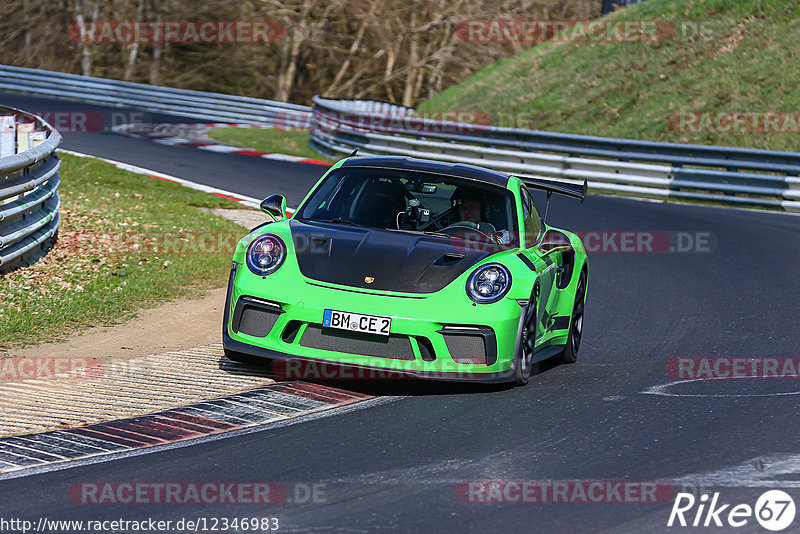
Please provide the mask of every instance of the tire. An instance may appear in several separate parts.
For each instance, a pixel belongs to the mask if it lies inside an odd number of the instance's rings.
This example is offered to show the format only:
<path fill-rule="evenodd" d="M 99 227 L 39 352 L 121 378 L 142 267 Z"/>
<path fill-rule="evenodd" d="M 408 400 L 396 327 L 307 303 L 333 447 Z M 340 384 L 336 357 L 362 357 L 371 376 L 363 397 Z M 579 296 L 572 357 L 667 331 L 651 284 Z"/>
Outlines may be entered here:
<path fill-rule="evenodd" d="M 514 382 L 515 386 L 522 386 L 527 384 L 531 375 L 533 354 L 535 349 L 535 330 L 538 304 L 539 288 L 538 283 L 532 291 L 528 306 L 524 309 L 525 316 L 517 345 L 517 352 L 514 359 L 515 367 Z"/>
<path fill-rule="evenodd" d="M 557 355 L 557 360 L 562 363 L 567 364 L 571 364 L 577 362 L 577 356 L 581 341 L 583 328 L 583 321 L 586 291 L 586 271 L 582 271 L 578 283 L 576 290 L 576 295 L 570 322 L 569 333 L 566 346 L 562 352 Z"/>

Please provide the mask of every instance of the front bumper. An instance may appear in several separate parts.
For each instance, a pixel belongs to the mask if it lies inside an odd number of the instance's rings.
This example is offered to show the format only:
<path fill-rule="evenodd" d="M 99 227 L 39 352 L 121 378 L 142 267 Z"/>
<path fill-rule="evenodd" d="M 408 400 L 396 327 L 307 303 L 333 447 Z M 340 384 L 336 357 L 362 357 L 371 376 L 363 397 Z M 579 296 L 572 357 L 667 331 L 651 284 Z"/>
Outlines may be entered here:
<path fill-rule="evenodd" d="M 406 378 L 462 382 L 503 383 L 513 381 L 515 373 L 514 361 L 508 370 L 488 373 L 477 373 L 465 371 L 448 372 L 417 370 L 412 369 L 404 370 L 399 369 L 339 362 L 331 360 L 324 360 L 325 364 L 340 366 L 342 370 L 338 372 L 331 372 L 330 368 L 298 366 L 296 371 L 291 368 L 291 364 L 285 364 L 283 368 L 286 378 L 323 379 L 337 379 L 341 380 L 354 379 L 401 379 Z M 319 364 L 321 359 L 297 356 L 235 340 L 228 335 L 223 333 L 223 346 L 227 349 L 252 356 L 261 357 L 271 360 L 299 362 L 309 364 Z"/>
<path fill-rule="evenodd" d="M 515 300 L 509 298 L 491 305 L 474 306 L 463 290 L 458 293 L 411 296 L 398 296 L 352 291 L 304 280 L 280 280 L 276 273 L 265 279 L 252 275 L 247 268 L 234 264 L 229 281 L 224 314 L 223 345 L 230 350 L 258 357 L 313 364 L 334 364 L 350 370 L 350 374 L 340 373 L 340 378 L 411 378 L 493 383 L 513 380 L 516 346 L 523 309 Z M 390 316 L 392 320 L 392 340 L 377 336 L 358 336 L 348 341 L 349 332 L 321 328 L 323 312 L 327 308 L 371 315 Z M 247 320 L 249 326 L 243 328 L 243 308 L 263 308 L 265 320 Z M 460 348 L 480 347 L 482 342 L 483 358 L 477 358 L 474 349 L 467 357 L 454 352 Z"/>

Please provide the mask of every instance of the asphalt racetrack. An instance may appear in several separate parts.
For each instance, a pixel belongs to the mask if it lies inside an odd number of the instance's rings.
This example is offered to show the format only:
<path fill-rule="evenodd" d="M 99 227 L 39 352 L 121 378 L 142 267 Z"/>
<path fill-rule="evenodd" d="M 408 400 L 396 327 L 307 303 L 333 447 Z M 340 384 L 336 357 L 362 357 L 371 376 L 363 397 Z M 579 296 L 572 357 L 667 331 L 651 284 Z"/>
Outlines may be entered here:
<path fill-rule="evenodd" d="M 800 426 L 797 422 L 800 381 L 789 379 L 672 380 L 667 370 L 679 358 L 798 357 L 798 304 L 800 300 L 800 218 L 781 214 L 591 196 L 583 203 L 554 197 L 548 222 L 583 234 L 589 253 L 589 287 L 583 343 L 577 365 L 544 365 L 525 388 L 506 388 L 411 382 L 339 384 L 387 399 L 291 424 L 180 447 L 0 481 L 0 516 L 80 520 L 272 517 L 280 520 L 280 531 L 323 532 L 594 532 L 729 531 L 725 528 L 667 528 L 674 495 L 656 502 L 583 502 L 573 496 L 565 502 L 481 502 L 480 491 L 471 496 L 462 490 L 474 481 L 586 481 L 664 482 L 676 491 L 719 492 L 721 502 L 753 504 L 770 487 L 782 488 L 797 500 L 800 495 Z M 64 148 L 122 161 L 257 198 L 282 192 L 293 206 L 324 171 L 325 167 L 202 151 L 100 132 L 64 134 Z M 225 504 L 76 504 L 69 492 L 75 483 L 89 482 L 277 481 L 287 489 L 286 499 L 271 505 Z M 0 96 L 0 102 L 31 111 L 105 109 L 79 102 L 58 102 L 11 94 Z M 753 517 L 739 532 L 764 532 Z M 192 120 L 153 114 L 154 122 L 188 122 Z M 308 487 L 319 489 L 316 497 L 307 497 Z"/>

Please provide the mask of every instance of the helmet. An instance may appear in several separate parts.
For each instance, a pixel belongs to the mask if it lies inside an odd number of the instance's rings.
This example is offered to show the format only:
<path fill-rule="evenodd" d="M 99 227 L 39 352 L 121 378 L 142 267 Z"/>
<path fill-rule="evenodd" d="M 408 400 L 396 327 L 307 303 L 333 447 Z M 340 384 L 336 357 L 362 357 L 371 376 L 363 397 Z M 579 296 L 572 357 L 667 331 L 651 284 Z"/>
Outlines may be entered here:
<path fill-rule="evenodd" d="M 455 207 L 461 204 L 465 201 L 471 201 L 473 200 L 479 202 L 483 208 L 483 198 L 476 190 L 460 186 L 459 185 L 454 191 L 450 199 L 452 207 Z"/>

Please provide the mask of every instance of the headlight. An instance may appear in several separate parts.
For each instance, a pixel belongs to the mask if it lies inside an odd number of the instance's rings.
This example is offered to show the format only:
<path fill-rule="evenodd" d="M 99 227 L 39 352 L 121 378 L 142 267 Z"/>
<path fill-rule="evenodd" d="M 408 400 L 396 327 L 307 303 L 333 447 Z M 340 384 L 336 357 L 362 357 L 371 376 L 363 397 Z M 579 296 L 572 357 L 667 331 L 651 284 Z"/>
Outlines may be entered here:
<path fill-rule="evenodd" d="M 275 235 L 265 234 L 255 239 L 250 245 L 246 254 L 246 263 L 251 272 L 260 276 L 264 276 L 274 273 L 282 264 L 286 255 L 286 247 L 282 240 Z"/>
<path fill-rule="evenodd" d="M 508 269 L 504 266 L 498 263 L 491 263 L 480 267 L 471 274 L 467 282 L 466 290 L 469 297 L 475 302 L 479 304 L 487 304 L 496 302 L 503 298 L 510 288 L 511 284 L 511 275 Z"/>

